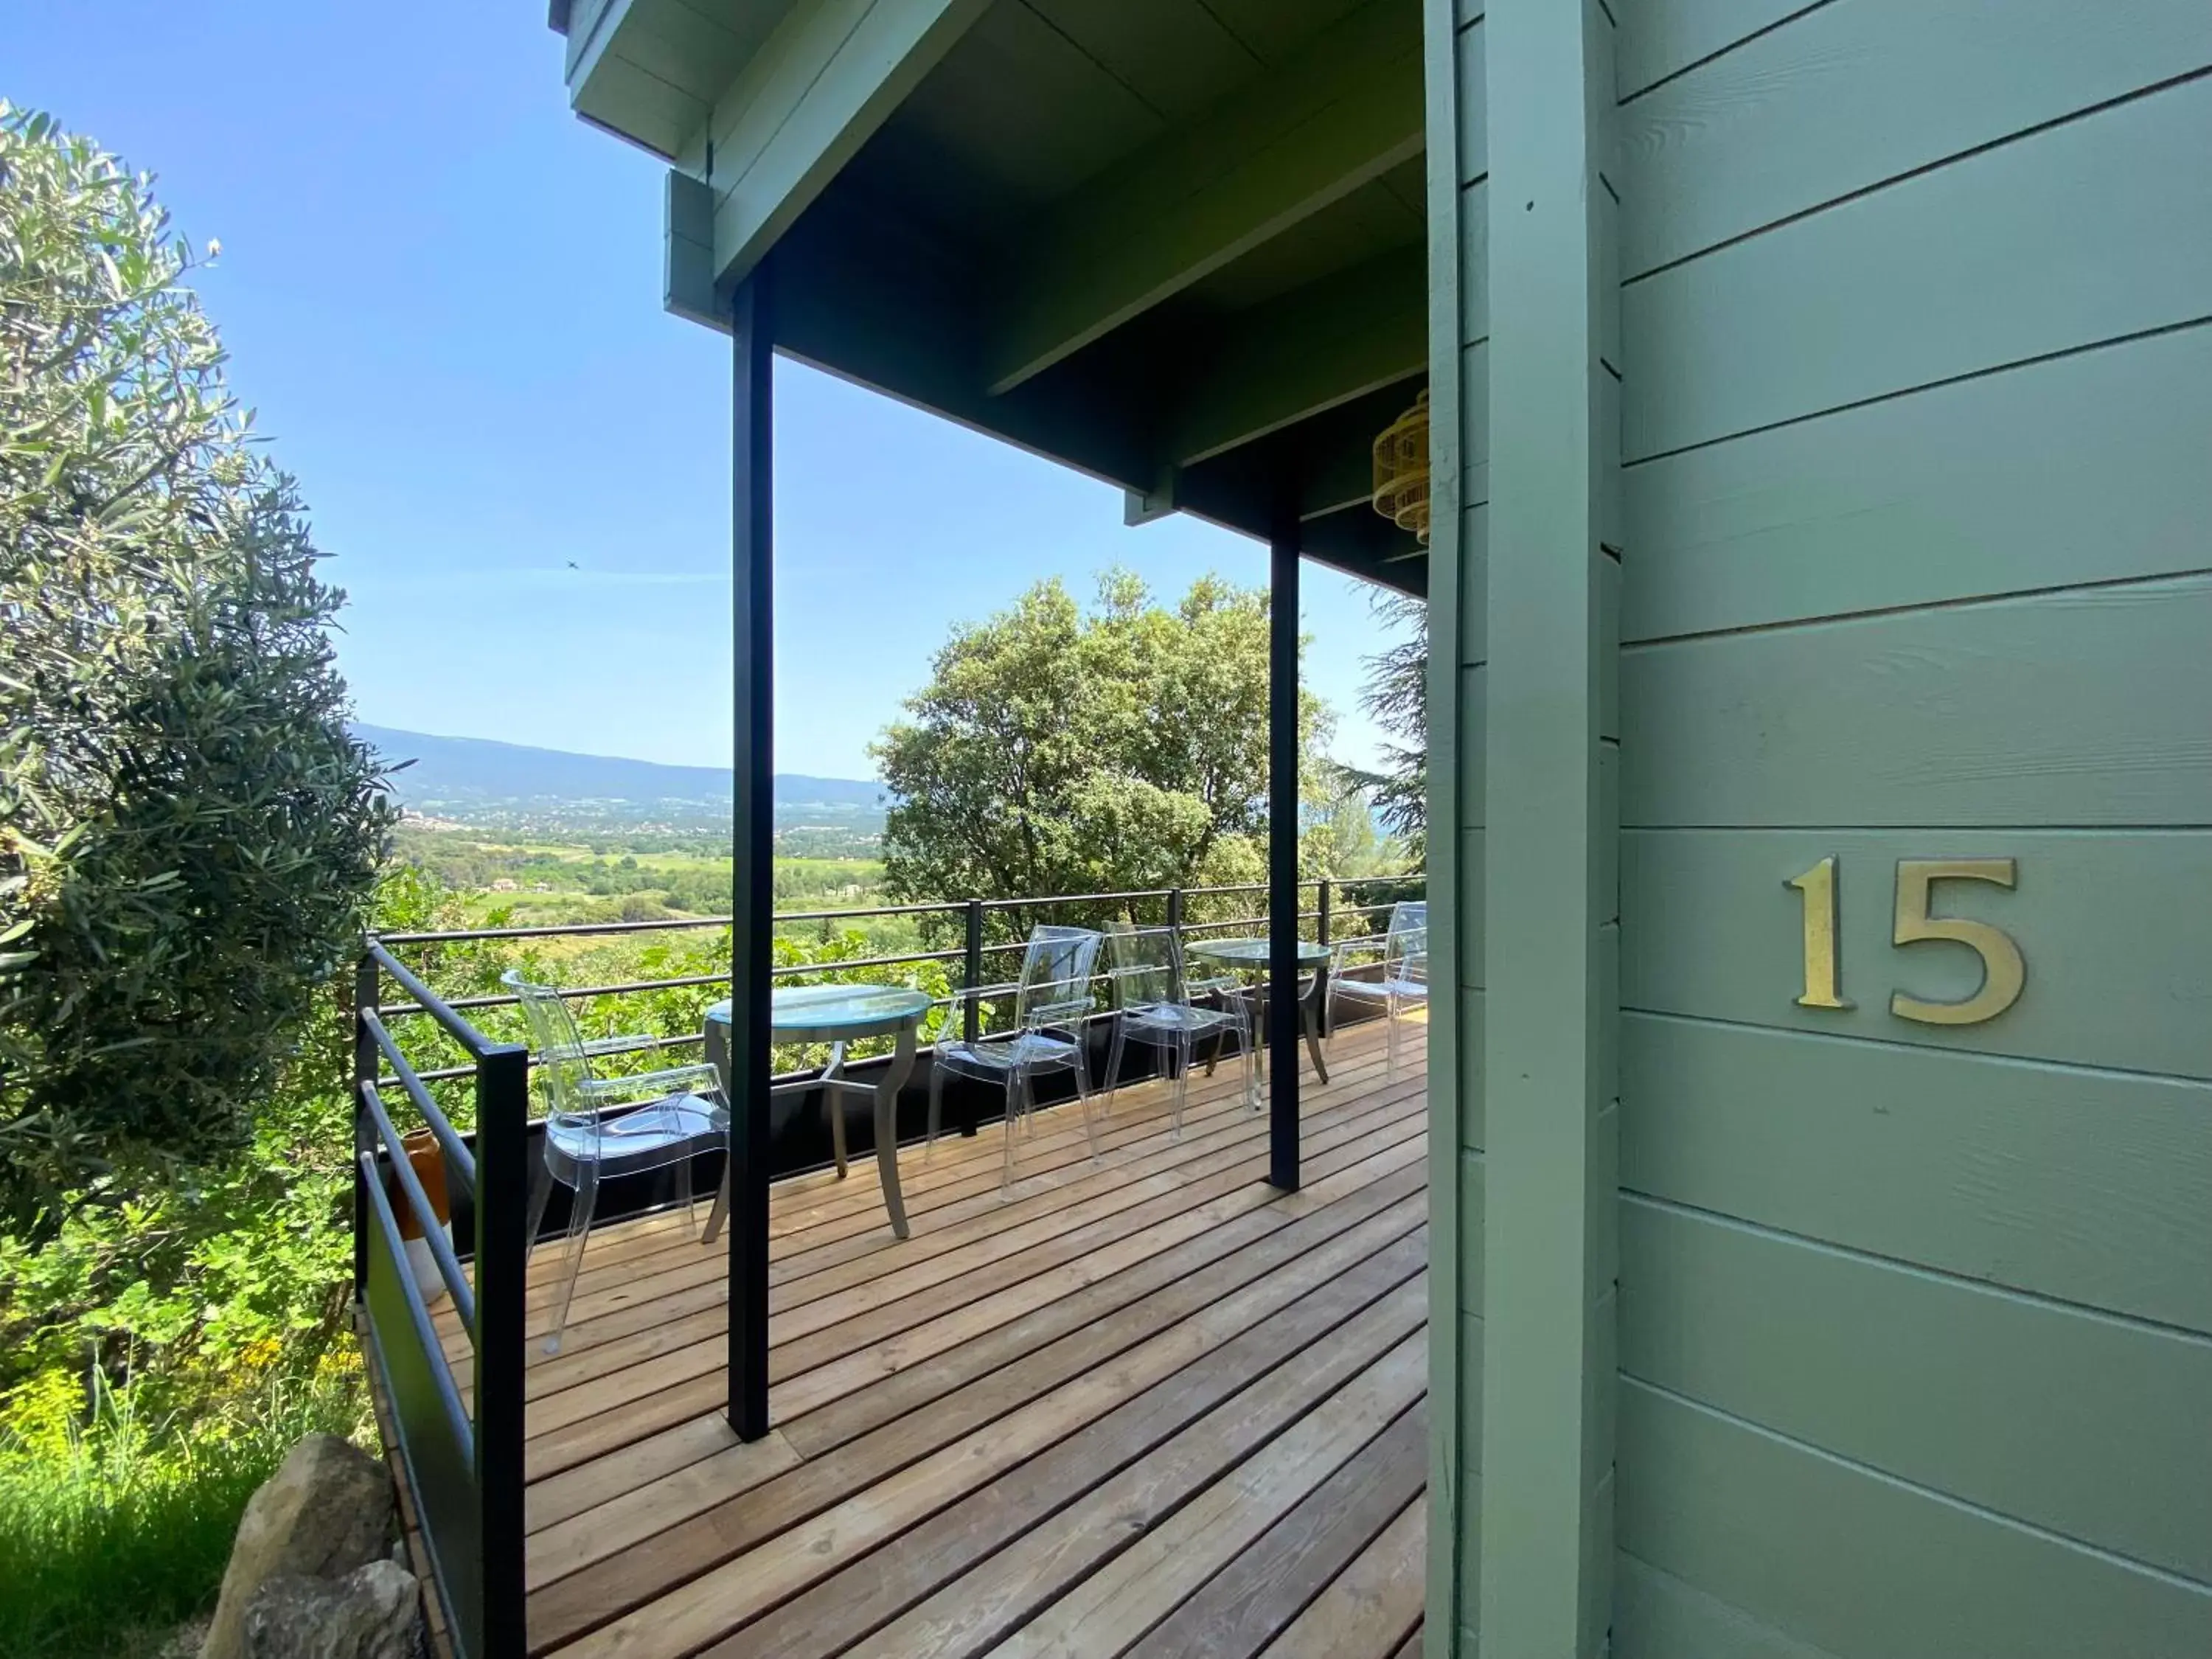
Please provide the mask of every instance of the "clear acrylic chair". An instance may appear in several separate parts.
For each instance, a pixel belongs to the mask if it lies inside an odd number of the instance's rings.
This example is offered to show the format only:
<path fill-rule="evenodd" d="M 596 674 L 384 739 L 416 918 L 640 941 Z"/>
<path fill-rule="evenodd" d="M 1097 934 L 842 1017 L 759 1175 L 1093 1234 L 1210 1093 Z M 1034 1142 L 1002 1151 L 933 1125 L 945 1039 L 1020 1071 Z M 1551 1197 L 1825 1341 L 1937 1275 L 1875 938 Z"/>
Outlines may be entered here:
<path fill-rule="evenodd" d="M 527 1228 L 532 1249 L 554 1182 L 568 1185 L 574 1194 L 566 1249 L 567 1263 L 545 1352 L 558 1352 L 580 1272 L 600 1179 L 674 1166 L 678 1194 L 689 1224 L 693 1217 L 690 1163 L 699 1153 L 728 1150 L 729 1115 L 714 1069 L 702 1063 L 616 1077 L 595 1076 L 592 1058 L 646 1041 L 635 1036 L 585 1041 L 557 988 L 528 981 L 519 970 L 508 970 L 501 982 L 519 995 L 538 1053 L 538 1071 L 549 1103 L 542 1164 L 534 1174 Z M 702 1242 L 712 1242 L 724 1218 L 724 1205 L 718 1200 Z"/>
<path fill-rule="evenodd" d="M 1208 981 L 1206 988 L 1221 996 L 1221 1006 L 1208 1007 L 1197 1001 L 1198 990 L 1187 977 L 1180 934 L 1172 928 L 1120 928 L 1109 933 L 1109 967 L 1116 1007 L 1105 1077 L 1109 1103 L 1117 1086 L 1126 1043 L 1133 1041 L 1161 1050 L 1163 1063 L 1173 1057 L 1173 1119 L 1176 1135 L 1182 1133 L 1189 1073 L 1196 1045 L 1201 1039 L 1237 1040 L 1245 1072 L 1247 1102 L 1256 1110 L 1259 1099 L 1248 1001 L 1233 984 L 1223 991 Z"/>
<path fill-rule="evenodd" d="M 944 1079 L 949 1074 L 984 1079 L 1002 1085 L 1006 1102 L 1002 1194 L 1012 1190 L 1018 1120 L 1027 1121 L 1033 1106 L 1033 1079 L 1041 1073 L 1073 1071 L 1094 1162 L 1099 1155 L 1082 1023 L 1096 1006 L 1091 987 L 1103 936 L 1092 930 L 1040 925 L 1030 933 L 1018 981 L 963 988 L 956 994 L 948 1030 L 964 1030 L 967 1005 L 1011 997 L 1016 1000 L 1013 1024 L 1000 1034 L 981 1033 L 975 1042 L 947 1036 L 936 1043 L 931 1074 L 927 1147 L 938 1135 Z"/>
<path fill-rule="evenodd" d="M 1344 940 L 1338 945 L 1331 968 L 1328 991 L 1328 1027 L 1333 1037 L 1339 1001 L 1348 1000 L 1382 1010 L 1386 1018 L 1386 1077 L 1394 1077 L 1400 1058 L 1400 1018 L 1413 1007 L 1425 1007 L 1428 994 L 1426 902 L 1402 901 L 1393 907 L 1386 933 Z M 1352 977 L 1349 969 L 1371 969 L 1380 959 L 1380 978 Z"/>

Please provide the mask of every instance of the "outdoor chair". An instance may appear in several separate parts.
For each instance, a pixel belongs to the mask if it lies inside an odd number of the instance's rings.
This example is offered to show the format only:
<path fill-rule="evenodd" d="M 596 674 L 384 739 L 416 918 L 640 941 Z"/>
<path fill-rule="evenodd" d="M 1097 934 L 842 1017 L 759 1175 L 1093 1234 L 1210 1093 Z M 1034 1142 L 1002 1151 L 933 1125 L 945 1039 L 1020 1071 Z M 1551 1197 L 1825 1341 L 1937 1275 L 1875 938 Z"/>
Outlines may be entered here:
<path fill-rule="evenodd" d="M 700 1153 L 728 1150 L 729 1116 L 714 1068 L 701 1063 L 616 1077 L 595 1076 L 592 1058 L 647 1041 L 635 1036 L 585 1041 L 557 988 L 528 981 L 519 970 L 508 970 L 501 982 L 519 995 L 535 1042 L 550 1109 L 544 1128 L 543 1160 L 534 1174 L 527 1225 L 532 1251 L 554 1181 L 570 1187 L 574 1196 L 562 1283 L 545 1352 L 557 1352 L 578 1279 L 600 1180 L 674 1166 L 677 1193 L 690 1225 L 694 1215 L 690 1174 L 692 1159 Z M 715 1202 L 702 1242 L 712 1243 L 726 1216 L 726 1175 L 723 1194 Z"/>
<path fill-rule="evenodd" d="M 1401 1017 L 1412 1007 L 1425 1008 L 1428 995 L 1426 902 L 1402 901 L 1393 907 L 1386 934 L 1346 939 L 1338 945 L 1329 978 L 1328 1024 L 1333 1039 L 1338 1002 L 1347 1000 L 1382 1009 L 1386 1018 L 1386 1078 L 1394 1077 L 1399 1062 Z M 1352 977 L 1351 969 L 1370 969 L 1380 961 L 1380 978 Z"/>
<path fill-rule="evenodd" d="M 1204 982 L 1204 990 L 1221 996 L 1222 1006 L 1206 1007 L 1195 1000 L 1203 992 L 1188 979 L 1180 935 L 1174 928 L 1120 928 L 1109 933 L 1110 970 L 1116 1005 L 1106 1077 L 1109 1109 L 1118 1082 L 1126 1043 L 1133 1041 L 1160 1050 L 1164 1065 L 1172 1057 L 1174 1133 L 1180 1137 L 1194 1048 L 1202 1038 L 1219 1043 L 1233 1036 L 1244 1062 L 1246 1101 L 1256 1110 L 1259 1100 L 1249 1003 L 1233 983 Z"/>
<path fill-rule="evenodd" d="M 981 1033 L 975 1042 L 947 1036 L 936 1043 L 930 1082 L 927 1149 L 938 1135 L 944 1079 L 950 1074 L 998 1083 L 1005 1092 L 1003 1194 L 1010 1193 L 1014 1175 L 1017 1119 L 1029 1123 L 1033 1107 L 1033 1079 L 1040 1073 L 1072 1070 L 1094 1162 L 1099 1158 L 1082 1022 L 1096 1006 L 1091 986 L 1103 937 L 1092 930 L 1040 925 L 1030 937 L 1018 981 L 962 988 L 955 994 L 948 1029 L 965 1030 L 968 1006 L 1012 996 L 1015 1005 L 1012 1026 L 1000 1033 Z"/>

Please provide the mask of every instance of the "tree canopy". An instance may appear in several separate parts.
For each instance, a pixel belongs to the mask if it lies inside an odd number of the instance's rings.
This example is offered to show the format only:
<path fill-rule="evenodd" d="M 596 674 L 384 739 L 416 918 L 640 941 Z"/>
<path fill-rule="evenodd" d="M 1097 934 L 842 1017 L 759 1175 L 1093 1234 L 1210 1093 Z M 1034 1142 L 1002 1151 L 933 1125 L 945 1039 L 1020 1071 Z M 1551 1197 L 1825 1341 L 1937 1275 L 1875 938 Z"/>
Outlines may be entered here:
<path fill-rule="evenodd" d="M 374 884 L 392 815 L 370 756 L 350 735 L 328 630 L 343 596 L 324 582 L 295 483 L 261 453 L 225 383 L 217 333 L 184 282 L 196 262 L 154 201 L 150 183 L 41 116 L 0 106 L 0 1217 L 48 1231 L 70 1205 L 123 1196 L 125 1173 L 161 1173 L 237 1147 L 319 990 L 347 955 Z"/>
<path fill-rule="evenodd" d="M 1114 571 L 1101 579 L 1096 605 L 1082 608 L 1056 579 L 1034 586 L 1006 612 L 957 629 L 933 660 L 932 678 L 874 747 L 884 781 L 896 798 L 884 831 L 886 881 L 897 897 L 912 902 L 992 896 L 1024 896 L 1263 881 L 1268 817 L 1268 599 L 1265 589 L 1241 589 L 1211 575 L 1200 579 L 1172 609 L 1157 604 L 1135 576 Z M 1304 792 L 1320 799 L 1329 717 L 1317 698 L 1302 693 L 1299 720 Z"/>
<path fill-rule="evenodd" d="M 1428 634 L 1426 602 L 1413 596 L 1382 592 L 1372 600 L 1376 616 L 1386 623 L 1407 629 L 1407 634 L 1364 662 L 1370 676 L 1361 692 L 1362 708 L 1394 740 L 1382 745 L 1381 770 L 1372 773 L 1349 773 L 1350 781 L 1370 795 L 1377 817 L 1390 834 L 1405 841 L 1416 863 L 1424 858 L 1426 827 Z"/>

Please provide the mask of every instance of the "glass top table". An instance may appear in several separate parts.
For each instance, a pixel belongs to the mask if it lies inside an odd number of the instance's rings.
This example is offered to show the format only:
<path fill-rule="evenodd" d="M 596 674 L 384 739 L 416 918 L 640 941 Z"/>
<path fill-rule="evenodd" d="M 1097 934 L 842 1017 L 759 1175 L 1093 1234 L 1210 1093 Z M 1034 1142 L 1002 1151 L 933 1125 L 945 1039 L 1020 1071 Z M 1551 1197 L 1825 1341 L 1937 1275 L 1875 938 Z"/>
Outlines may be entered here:
<path fill-rule="evenodd" d="M 1255 975 L 1256 981 L 1248 985 L 1243 994 L 1262 1006 L 1267 990 L 1266 976 L 1272 963 L 1272 941 L 1265 937 L 1186 940 L 1185 955 L 1215 963 L 1238 973 Z M 1315 969 L 1311 993 L 1298 1000 L 1300 1018 L 1309 1054 L 1320 1083 L 1329 1081 L 1320 1040 L 1319 1017 L 1327 998 L 1328 966 L 1333 956 L 1332 946 L 1302 939 L 1296 941 L 1297 959 L 1300 966 Z M 1255 1058 L 1265 1048 L 1255 1047 Z"/>
<path fill-rule="evenodd" d="M 1272 942 L 1265 938 L 1236 938 L 1214 940 L 1192 940 L 1185 943 L 1186 953 L 1246 969 L 1265 969 L 1271 961 Z M 1311 965 L 1328 961 L 1333 952 L 1330 946 L 1302 939 L 1297 942 L 1297 960 L 1303 965 Z"/>
<path fill-rule="evenodd" d="M 775 987 L 770 994 L 770 1039 L 778 1043 L 829 1043 L 832 1053 L 820 1077 L 774 1086 L 770 1097 L 823 1091 L 838 1177 L 848 1173 L 842 1093 L 862 1092 L 872 1097 L 875 1146 L 881 1184 L 895 1235 L 909 1237 L 896 1164 L 896 1105 L 899 1091 L 913 1071 L 920 1026 L 933 1005 L 927 994 L 907 988 L 860 985 Z M 843 1073 L 849 1042 L 890 1036 L 896 1040 L 889 1068 L 872 1085 L 847 1079 Z M 723 1079 L 725 1099 L 735 1100 L 730 1088 L 728 1051 L 731 1003 L 726 999 L 710 1005 L 705 1012 L 706 1056 Z"/>

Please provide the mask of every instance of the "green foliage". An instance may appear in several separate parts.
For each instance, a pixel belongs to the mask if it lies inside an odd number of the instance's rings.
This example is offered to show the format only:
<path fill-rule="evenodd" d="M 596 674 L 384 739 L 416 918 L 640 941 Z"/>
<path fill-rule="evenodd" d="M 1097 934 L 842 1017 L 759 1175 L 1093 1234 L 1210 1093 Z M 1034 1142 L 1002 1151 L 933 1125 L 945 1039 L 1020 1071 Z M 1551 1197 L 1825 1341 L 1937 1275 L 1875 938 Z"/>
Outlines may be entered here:
<path fill-rule="evenodd" d="M 373 884 L 390 814 L 368 754 L 349 737 L 328 629 L 343 596 L 323 582 L 294 482 L 258 455 L 223 380 L 217 336 L 183 282 L 192 264 L 140 178 L 40 117 L 0 106 L 0 1213 L 20 1232 L 51 1237 L 73 1205 L 136 1205 L 132 1194 L 246 1147 L 321 983 L 348 953 Z"/>
<path fill-rule="evenodd" d="M 1405 842 L 1415 862 L 1424 858 L 1426 827 L 1428 630 L 1426 603 L 1411 596 L 1378 591 L 1371 601 L 1376 616 L 1385 623 L 1407 629 L 1407 635 L 1364 662 L 1370 676 L 1360 697 L 1364 710 L 1396 739 L 1384 747 L 1382 769 L 1371 774 L 1345 769 L 1349 782 L 1368 792 L 1384 828 Z"/>
<path fill-rule="evenodd" d="M 908 718 L 889 727 L 874 751 L 897 804 L 889 811 L 884 839 L 887 885 L 900 899 L 931 901 L 988 896 L 1025 896 L 1249 882 L 1264 879 L 1267 811 L 1268 599 L 1265 590 L 1240 590 L 1213 577 L 1201 578 L 1173 611 L 1155 605 L 1135 577 L 1109 572 L 1088 613 L 1054 580 L 1031 588 L 1009 611 L 957 630 L 934 659 L 932 682 L 906 703 Z M 1304 696 L 1299 714 L 1307 794 L 1318 795 L 1328 719 L 1318 699 Z"/>
<path fill-rule="evenodd" d="M 72 1380 L 52 1374 L 41 1398 L 17 1397 L 0 1437 L 0 1583 L 7 1586 L 5 1618 L 0 1618 L 0 1659 L 69 1659 L 155 1654 L 177 1625 L 210 1609 L 246 1499 L 300 1437 L 314 1431 L 365 1437 L 357 1376 L 340 1371 L 299 1379 L 274 1372 L 253 1390 L 199 1418 L 188 1435 L 145 1419 L 130 1395 L 98 1389 L 88 1418 Z"/>

